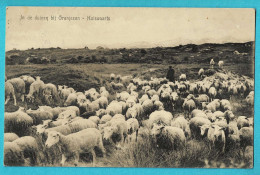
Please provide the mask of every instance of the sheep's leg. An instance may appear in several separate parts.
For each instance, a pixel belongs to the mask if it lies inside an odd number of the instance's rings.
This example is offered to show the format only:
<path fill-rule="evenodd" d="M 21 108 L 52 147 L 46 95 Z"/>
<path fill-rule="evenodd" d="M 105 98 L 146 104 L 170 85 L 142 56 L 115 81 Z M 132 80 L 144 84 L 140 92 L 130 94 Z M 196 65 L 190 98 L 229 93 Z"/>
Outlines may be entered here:
<path fill-rule="evenodd" d="M 6 101 L 5 100 L 5 105 L 9 102 L 10 98 L 10 96 L 8 94 Z"/>
<path fill-rule="evenodd" d="M 102 138 L 100 140 L 99 147 L 101 150 L 104 158 L 105 156 L 106 158 L 106 151 L 103 144 Z"/>
<path fill-rule="evenodd" d="M 96 163 L 96 154 L 93 148 L 91 151 L 91 152 L 93 159 L 92 167 L 93 166 L 94 167 Z"/>
<path fill-rule="evenodd" d="M 79 155 L 78 152 L 75 156 L 75 160 L 74 165 L 77 166 L 78 166 L 79 159 Z"/>
<path fill-rule="evenodd" d="M 17 105 L 16 98 L 15 94 L 13 92 L 13 97 L 15 107 Z"/>
<path fill-rule="evenodd" d="M 67 159 L 65 155 L 63 153 L 62 156 L 61 165 L 64 166 L 65 164 L 66 159 Z"/>
<path fill-rule="evenodd" d="M 21 101 L 24 102 L 24 94 L 21 94 Z"/>
<path fill-rule="evenodd" d="M 137 141 L 138 134 L 138 130 L 137 128 L 136 135 L 136 143 Z"/>

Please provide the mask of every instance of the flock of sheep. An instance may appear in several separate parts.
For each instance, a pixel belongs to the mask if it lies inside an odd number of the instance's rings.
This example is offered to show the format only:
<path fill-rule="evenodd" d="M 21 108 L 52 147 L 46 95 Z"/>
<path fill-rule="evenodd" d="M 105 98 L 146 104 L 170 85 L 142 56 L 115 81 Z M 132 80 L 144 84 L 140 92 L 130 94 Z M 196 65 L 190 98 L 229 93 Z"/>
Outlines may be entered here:
<path fill-rule="evenodd" d="M 46 105 L 39 106 L 37 110 L 27 109 L 20 106 L 16 112 L 5 112 L 4 155 L 5 165 L 23 165 L 27 160 L 32 165 L 40 165 L 42 160 L 51 156 L 53 149 L 61 151 L 61 158 L 53 157 L 51 159 L 59 159 L 62 166 L 69 160 L 77 167 L 81 153 L 92 153 L 94 166 L 96 162 L 96 148 L 102 152 L 103 158 L 107 155 L 104 142 L 118 149 L 124 149 L 124 145 L 129 142 L 137 142 L 145 136 L 151 137 L 158 148 L 178 151 L 189 139 L 208 140 L 210 149 L 215 149 L 219 152 L 223 153 L 229 149 L 241 149 L 244 153 L 247 146 L 253 146 L 253 116 L 235 116 L 233 112 L 232 98 L 238 98 L 245 101 L 249 108 L 253 108 L 254 102 L 254 81 L 248 77 L 235 75 L 222 69 L 211 76 L 204 76 L 204 69 L 199 69 L 197 81 L 188 81 L 185 74 L 181 74 L 178 81 L 170 82 L 165 78 L 153 78 L 146 80 L 136 77 L 110 74 L 110 87 L 91 88 L 83 92 L 76 92 L 73 88 L 44 82 L 38 77 L 34 78 L 27 75 L 5 80 L 5 89 L 6 105 L 10 103 L 17 105 L 21 103 L 36 104 L 39 100 Z M 45 155 L 41 155 L 39 150 L 44 150 Z M 61 101 L 61 106 L 54 105 Z M 219 63 L 220 69 L 224 63 Z"/>

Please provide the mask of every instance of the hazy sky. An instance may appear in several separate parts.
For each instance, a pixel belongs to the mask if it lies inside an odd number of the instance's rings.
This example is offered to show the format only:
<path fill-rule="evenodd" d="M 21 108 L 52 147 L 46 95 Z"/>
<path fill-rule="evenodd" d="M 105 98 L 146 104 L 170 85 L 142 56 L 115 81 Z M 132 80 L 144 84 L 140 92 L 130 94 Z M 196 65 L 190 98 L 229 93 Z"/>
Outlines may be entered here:
<path fill-rule="evenodd" d="M 175 46 L 181 44 L 193 43 L 197 44 L 206 43 L 245 42 L 250 41 L 254 41 L 255 33 L 255 13 L 254 9 L 227 9 L 175 8 L 115 8 L 59 7 L 8 7 L 6 18 L 6 51 L 14 48 L 19 49 L 27 49 L 32 47 L 36 48 L 41 47 L 81 48 L 87 46 L 94 48 L 99 45 L 110 47 L 143 47 L 166 46 Z M 110 17 L 110 21 L 89 21 L 85 19 L 89 16 L 104 17 Z M 60 15 L 64 17 L 81 17 L 78 21 L 69 21 L 59 20 Z M 48 17 L 48 20 L 35 20 L 36 15 L 39 17 Z M 56 21 L 50 19 L 52 16 L 56 16 Z M 32 16 L 32 20 L 27 20 L 28 16 Z M 26 19 L 21 20 L 21 14 Z"/>

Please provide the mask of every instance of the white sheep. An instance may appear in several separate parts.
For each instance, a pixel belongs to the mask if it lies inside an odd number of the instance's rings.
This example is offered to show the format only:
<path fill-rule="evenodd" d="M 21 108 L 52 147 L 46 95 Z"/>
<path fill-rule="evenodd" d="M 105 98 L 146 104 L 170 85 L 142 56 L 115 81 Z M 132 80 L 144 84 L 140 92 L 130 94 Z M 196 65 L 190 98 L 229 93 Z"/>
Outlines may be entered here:
<path fill-rule="evenodd" d="M 49 148 L 54 145 L 57 144 L 61 145 L 62 149 L 62 157 L 61 164 L 63 167 L 66 161 L 69 157 L 73 157 L 74 159 L 74 165 L 78 166 L 77 165 L 79 160 L 80 154 L 80 153 L 84 153 L 89 152 L 92 154 L 93 158 L 93 166 L 95 165 L 96 161 L 96 154 L 94 148 L 97 147 L 102 151 L 104 157 L 106 152 L 104 147 L 103 145 L 102 136 L 100 132 L 100 131 L 95 128 L 88 128 L 76 133 L 71 134 L 66 136 L 58 132 L 53 131 L 48 133 L 48 138 L 46 141 L 45 145 L 48 149 Z"/>
<path fill-rule="evenodd" d="M 150 114 L 148 122 L 149 127 L 152 128 L 154 123 L 159 125 L 162 124 L 168 126 L 172 125 L 171 124 L 171 121 L 173 118 L 172 114 L 170 112 L 162 110 L 163 111 L 154 111 L 154 112 Z"/>
<path fill-rule="evenodd" d="M 136 138 L 136 143 L 137 141 L 138 134 L 139 128 L 139 124 L 138 120 L 134 118 L 131 118 L 126 121 L 127 123 L 127 127 L 128 135 L 131 142 L 131 134 L 132 136 L 135 132 Z"/>
<path fill-rule="evenodd" d="M 182 74 L 179 76 L 179 80 L 182 81 L 186 81 L 186 74 Z"/>
<path fill-rule="evenodd" d="M 9 81 L 5 82 L 5 105 L 8 103 L 12 96 L 14 103 L 15 107 L 17 104 L 16 102 L 16 98 L 14 89 L 13 85 L 9 82 L 7 82 Z"/>
<path fill-rule="evenodd" d="M 69 106 L 78 104 L 77 103 L 77 94 L 75 93 L 70 93 L 66 100 L 64 104 L 64 106 Z"/>
<path fill-rule="evenodd" d="M 210 68 L 213 69 L 214 67 L 215 62 L 214 61 L 212 58 L 210 61 Z"/>
<path fill-rule="evenodd" d="M 189 116 L 189 115 L 193 109 L 194 110 L 196 108 L 196 104 L 195 104 L 194 100 L 190 99 L 191 100 L 186 99 L 185 100 L 182 106 L 183 107 L 185 116 L 188 114 L 188 118 Z"/>
<path fill-rule="evenodd" d="M 201 68 L 200 69 L 198 72 L 198 76 L 201 77 L 203 76 L 205 71 L 203 70 L 205 69 Z"/>
<path fill-rule="evenodd" d="M 58 119 L 72 119 L 76 117 L 77 116 L 75 111 L 73 110 L 66 110 L 62 112 L 58 115 Z"/>
<path fill-rule="evenodd" d="M 122 114 L 123 110 L 123 108 L 122 104 L 116 101 L 112 101 L 107 107 L 106 110 L 107 114 L 114 116 L 116 114 Z"/>
<path fill-rule="evenodd" d="M 154 137 L 159 148 L 173 149 L 175 150 L 180 149 L 180 148 L 185 146 L 186 138 L 182 129 L 177 127 L 167 126 L 154 124 L 153 128 L 151 132 L 151 135 Z"/>
<path fill-rule="evenodd" d="M 217 95 L 217 91 L 215 87 L 210 87 L 209 90 L 208 94 L 210 98 L 210 101 L 214 101 L 213 100 L 216 96 Z"/>
<path fill-rule="evenodd" d="M 224 64 L 224 60 L 223 62 L 222 60 L 218 62 L 218 65 L 220 69 L 222 69 Z"/>
<path fill-rule="evenodd" d="M 249 121 L 247 117 L 245 116 L 239 116 L 237 119 L 237 126 L 239 130 L 244 127 L 249 127 Z"/>
<path fill-rule="evenodd" d="M 116 147 L 121 147 L 125 141 L 125 140 L 127 136 L 127 125 L 126 121 L 121 119 L 117 119 L 112 122 L 108 122 L 110 123 L 106 126 L 104 128 L 103 138 L 110 141 L 110 143 L 114 145 L 115 142 L 112 140 L 112 136 L 115 135 L 117 135 L 119 137 L 117 141 L 119 140 L 119 145 Z"/>
<path fill-rule="evenodd" d="M 189 122 L 183 117 L 185 116 L 178 116 L 178 117 L 173 119 L 171 122 L 171 126 L 173 127 L 177 127 L 182 129 L 185 134 L 186 138 L 190 136 L 191 132 L 190 134 Z"/>
<path fill-rule="evenodd" d="M 191 132 L 191 137 L 196 139 L 200 139 L 201 137 L 200 127 L 206 124 L 210 124 L 211 123 L 210 120 L 207 119 L 202 117 L 196 117 L 192 118 L 189 122 L 189 124 Z"/>
<path fill-rule="evenodd" d="M 7 82 L 12 84 L 13 86 L 16 98 L 21 100 L 22 102 L 24 101 L 25 89 L 25 82 L 20 78 L 12 78 L 14 79 L 10 79 L 5 82 Z"/>
<path fill-rule="evenodd" d="M 217 149 L 222 149 L 218 151 L 221 151 L 223 154 L 225 150 L 226 140 L 224 130 L 225 129 L 217 125 L 209 124 L 205 124 L 201 126 L 201 136 L 204 136 L 205 133 L 207 133 L 207 139 L 210 143 L 210 148 L 212 149 L 213 147 Z"/>
<path fill-rule="evenodd" d="M 19 138 L 15 133 L 4 133 L 4 142 L 11 142 Z"/>

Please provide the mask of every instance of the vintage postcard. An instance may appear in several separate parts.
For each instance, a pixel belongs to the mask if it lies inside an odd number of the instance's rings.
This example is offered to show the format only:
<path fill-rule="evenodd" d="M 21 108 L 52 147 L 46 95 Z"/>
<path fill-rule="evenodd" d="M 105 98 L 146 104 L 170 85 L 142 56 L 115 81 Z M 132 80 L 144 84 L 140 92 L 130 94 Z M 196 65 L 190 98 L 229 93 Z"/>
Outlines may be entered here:
<path fill-rule="evenodd" d="M 150 8 L 69 7 L 6 7 L 6 49 L 4 135 L 4 166 L 25 166 L 108 167 L 157 167 L 180 168 L 253 168 L 254 114 L 255 9 L 246 8 Z"/>

